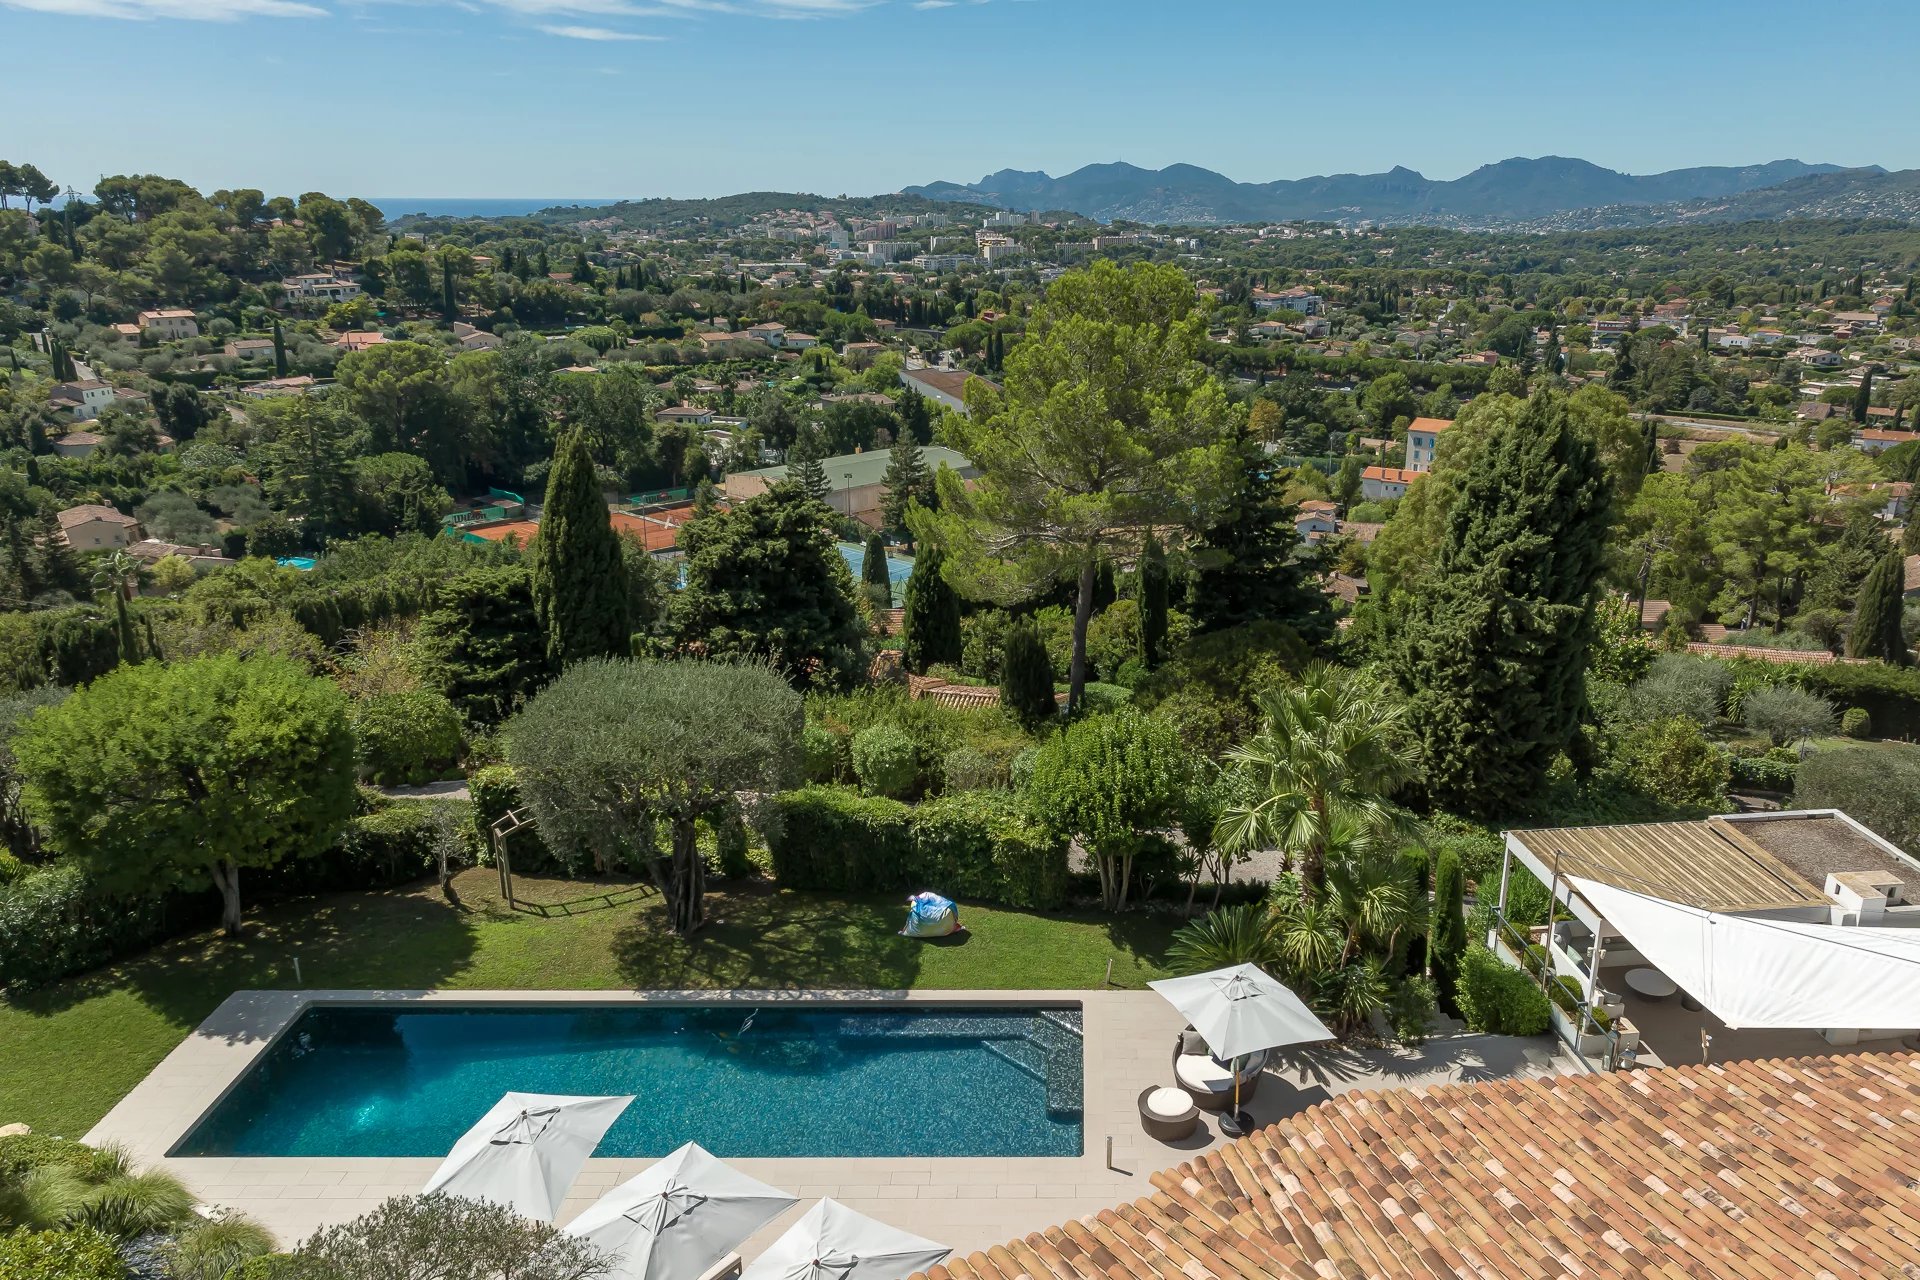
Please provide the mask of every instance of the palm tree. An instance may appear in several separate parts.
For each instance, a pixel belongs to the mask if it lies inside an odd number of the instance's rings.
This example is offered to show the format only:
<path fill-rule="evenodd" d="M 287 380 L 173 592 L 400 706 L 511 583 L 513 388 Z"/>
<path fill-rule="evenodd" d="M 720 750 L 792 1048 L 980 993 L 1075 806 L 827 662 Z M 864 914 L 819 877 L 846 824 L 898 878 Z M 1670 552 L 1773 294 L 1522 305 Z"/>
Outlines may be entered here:
<path fill-rule="evenodd" d="M 1384 797 L 1417 774 L 1417 748 L 1406 729 L 1404 709 L 1373 676 L 1315 662 L 1296 685 L 1273 688 L 1257 699 L 1265 722 L 1253 740 L 1229 754 L 1230 765 L 1240 780 L 1240 797 L 1224 809 L 1215 834 L 1218 844 L 1233 853 L 1278 846 L 1292 869 L 1297 859 L 1304 896 L 1325 888 L 1328 849 L 1340 826 L 1350 830 L 1347 840 L 1380 845 L 1417 834 L 1417 819 Z"/>

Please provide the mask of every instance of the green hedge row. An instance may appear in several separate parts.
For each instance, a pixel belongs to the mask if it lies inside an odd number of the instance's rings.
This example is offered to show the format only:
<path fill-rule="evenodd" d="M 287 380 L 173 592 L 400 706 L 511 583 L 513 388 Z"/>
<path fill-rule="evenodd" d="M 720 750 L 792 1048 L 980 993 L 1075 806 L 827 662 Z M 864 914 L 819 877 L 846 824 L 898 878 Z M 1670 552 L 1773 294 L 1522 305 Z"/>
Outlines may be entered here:
<path fill-rule="evenodd" d="M 79 864 L 58 862 L 32 869 L 0 887 L 0 990 L 28 990 L 131 955 L 169 938 L 217 923 L 220 903 L 211 889 L 115 894 Z M 263 896 L 389 887 L 416 880 L 436 869 L 436 806 L 452 802 L 399 802 L 353 819 L 337 843 L 322 853 L 262 871 L 243 872 L 242 896 L 251 903 Z"/>
<path fill-rule="evenodd" d="M 949 896 L 1030 908 L 1055 908 L 1065 903 L 1069 881 L 1066 844 L 1043 830 L 1010 794 L 995 792 L 960 792 L 914 806 L 836 786 L 811 786 L 778 796 L 779 817 L 770 846 L 775 878 L 786 887 L 850 892 L 933 889 Z"/>

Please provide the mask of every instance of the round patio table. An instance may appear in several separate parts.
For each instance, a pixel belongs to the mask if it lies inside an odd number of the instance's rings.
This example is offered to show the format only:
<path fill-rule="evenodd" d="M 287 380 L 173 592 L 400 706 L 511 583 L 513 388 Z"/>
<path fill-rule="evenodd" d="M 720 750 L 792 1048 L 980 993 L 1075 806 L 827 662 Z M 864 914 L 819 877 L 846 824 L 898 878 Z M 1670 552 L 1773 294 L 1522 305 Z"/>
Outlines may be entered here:
<path fill-rule="evenodd" d="M 1677 985 L 1660 971 L 1650 968 L 1637 968 L 1627 972 L 1624 977 L 1625 984 L 1637 994 L 1655 1000 L 1670 998 L 1678 991 Z"/>

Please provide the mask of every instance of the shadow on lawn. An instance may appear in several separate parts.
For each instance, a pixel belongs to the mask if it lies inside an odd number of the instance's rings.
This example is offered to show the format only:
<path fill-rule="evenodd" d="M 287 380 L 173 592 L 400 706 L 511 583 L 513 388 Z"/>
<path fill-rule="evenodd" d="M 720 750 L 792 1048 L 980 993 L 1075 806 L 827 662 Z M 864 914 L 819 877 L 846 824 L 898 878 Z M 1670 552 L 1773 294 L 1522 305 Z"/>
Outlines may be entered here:
<path fill-rule="evenodd" d="M 411 989 L 437 987 L 469 964 L 476 945 L 469 911 L 416 888 L 278 900 L 249 916 L 247 933 L 235 940 L 207 931 L 161 945 L 133 959 L 8 999 L 12 1006 L 29 1014 L 50 1015 L 114 991 L 128 991 L 177 1027 L 193 1028 L 238 989 Z M 243 1023 L 227 1033 L 238 1039 L 249 1038 Z M 297 982 L 292 958 L 298 955 L 301 972 Z"/>
<path fill-rule="evenodd" d="M 629 923 L 614 933 L 611 944 L 616 967 L 624 982 L 635 989 L 685 989 L 719 987 L 768 990 L 810 988 L 909 988 L 918 976 L 921 941 L 898 936 L 897 903 L 825 902 L 766 890 L 713 894 L 708 901 L 708 924 L 689 941 L 673 936 L 666 928 L 658 903 L 644 904 Z"/>

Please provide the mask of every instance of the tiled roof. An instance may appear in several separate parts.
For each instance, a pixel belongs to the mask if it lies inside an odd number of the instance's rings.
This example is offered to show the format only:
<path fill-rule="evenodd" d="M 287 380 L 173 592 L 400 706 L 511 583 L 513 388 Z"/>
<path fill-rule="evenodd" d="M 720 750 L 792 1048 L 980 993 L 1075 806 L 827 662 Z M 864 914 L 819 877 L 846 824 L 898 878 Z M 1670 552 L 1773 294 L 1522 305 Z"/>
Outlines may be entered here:
<path fill-rule="evenodd" d="M 95 504 L 83 504 L 59 511 L 56 518 L 62 529 L 72 528 L 93 521 L 100 521 L 131 527 L 138 525 L 138 520 L 111 507 Z"/>
<path fill-rule="evenodd" d="M 1436 435 L 1445 431 L 1453 425 L 1453 421 L 1427 417 L 1416 417 L 1410 423 L 1407 429 L 1409 433 L 1418 432 L 1423 432 Z"/>
<path fill-rule="evenodd" d="M 1528 1280 L 1535 1277 L 1661 1277 L 1673 1280 L 1777 1280 L 1920 1274 L 1920 1191 L 1909 1140 L 1920 1117 L 1920 1055 L 1902 1053 L 1759 1061 L 1347 1093 L 1150 1178 L 1156 1192 L 1142 1199 L 935 1267 L 930 1277 L 975 1280 Z"/>
<path fill-rule="evenodd" d="M 1398 484 L 1409 484 L 1422 473 L 1408 469 L 1382 466 L 1369 466 L 1362 471 L 1363 478 Z"/>

